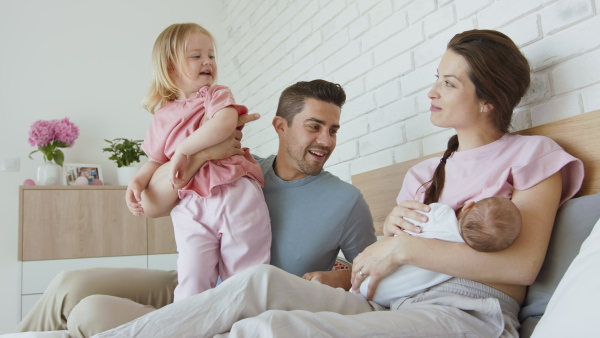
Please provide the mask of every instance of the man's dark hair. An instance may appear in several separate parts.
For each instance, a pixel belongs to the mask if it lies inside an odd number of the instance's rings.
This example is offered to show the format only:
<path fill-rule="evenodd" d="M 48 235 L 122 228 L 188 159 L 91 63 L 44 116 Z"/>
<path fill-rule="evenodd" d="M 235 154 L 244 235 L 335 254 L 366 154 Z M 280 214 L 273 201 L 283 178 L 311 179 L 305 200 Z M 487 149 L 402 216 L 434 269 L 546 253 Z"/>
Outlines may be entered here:
<path fill-rule="evenodd" d="M 280 116 L 286 119 L 290 126 L 295 115 L 302 111 L 306 99 L 310 98 L 334 104 L 341 108 L 346 101 L 346 95 L 341 85 L 320 79 L 315 80 L 298 82 L 286 88 L 281 94 L 276 112 L 276 116 Z"/>

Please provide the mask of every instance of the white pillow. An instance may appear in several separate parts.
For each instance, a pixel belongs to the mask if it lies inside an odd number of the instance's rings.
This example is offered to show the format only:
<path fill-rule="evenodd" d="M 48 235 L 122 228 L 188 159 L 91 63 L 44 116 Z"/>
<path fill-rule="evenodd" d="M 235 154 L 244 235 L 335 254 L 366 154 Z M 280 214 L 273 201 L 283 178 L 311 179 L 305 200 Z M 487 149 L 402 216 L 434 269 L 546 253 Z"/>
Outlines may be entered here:
<path fill-rule="evenodd" d="M 545 312 L 533 333 L 532 338 L 561 337 L 598 337 L 600 330 L 600 313 L 598 309 L 600 302 L 600 220 L 598 220 L 589 236 L 583 243 L 579 253 L 573 261 L 550 299 Z"/>

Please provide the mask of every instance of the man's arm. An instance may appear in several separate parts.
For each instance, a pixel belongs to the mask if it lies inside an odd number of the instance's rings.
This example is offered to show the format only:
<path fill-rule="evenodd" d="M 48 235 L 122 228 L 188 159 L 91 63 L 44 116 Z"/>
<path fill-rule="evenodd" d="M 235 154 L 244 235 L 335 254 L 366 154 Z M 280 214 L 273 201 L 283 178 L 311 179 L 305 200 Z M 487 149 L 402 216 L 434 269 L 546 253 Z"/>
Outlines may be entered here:
<path fill-rule="evenodd" d="M 361 194 L 357 199 L 348 217 L 341 243 L 341 249 L 345 257 L 351 262 L 362 250 L 376 241 L 375 231 L 371 214 L 368 205 Z M 320 271 L 307 273 L 301 278 L 317 281 L 335 288 L 340 287 L 348 291 L 351 286 L 351 270 L 335 270 L 333 271 Z"/>
<path fill-rule="evenodd" d="M 154 218 L 168 216 L 173 208 L 178 202 L 178 195 L 177 190 L 185 186 L 207 160 L 221 159 L 236 155 L 243 155 L 244 151 L 241 148 L 241 139 L 242 135 L 240 131 L 236 130 L 229 138 L 222 142 L 190 156 L 188 166 L 183 176 L 183 183 L 177 184 L 173 186 L 169 180 L 169 175 L 170 165 L 168 162 L 164 164 L 156 170 L 146 189 L 142 193 L 142 198 L 141 202 L 144 212 L 143 216 Z M 255 114 L 242 115 L 238 119 L 238 127 L 247 123 L 258 119 L 261 115 Z"/>
<path fill-rule="evenodd" d="M 361 193 L 357 198 L 354 205 L 351 210 L 347 220 L 341 240 L 340 248 L 347 261 L 352 262 L 357 255 L 361 253 L 364 249 L 377 241 L 373 220 L 369 207 Z"/>

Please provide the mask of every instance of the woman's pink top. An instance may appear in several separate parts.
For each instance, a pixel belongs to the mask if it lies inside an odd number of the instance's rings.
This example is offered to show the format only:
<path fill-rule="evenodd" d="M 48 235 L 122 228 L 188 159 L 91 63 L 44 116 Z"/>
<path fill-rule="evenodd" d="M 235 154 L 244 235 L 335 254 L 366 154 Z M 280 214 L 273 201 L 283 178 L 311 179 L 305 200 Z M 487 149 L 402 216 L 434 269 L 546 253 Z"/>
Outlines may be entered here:
<path fill-rule="evenodd" d="M 455 152 L 446 162 L 445 173 L 446 180 L 442 193 L 438 202 L 450 205 L 455 211 L 469 201 L 478 201 L 485 198 L 496 196 L 501 196 L 511 199 L 514 190 L 525 190 L 530 188 L 556 173 L 560 171 L 562 175 L 562 188 L 561 204 L 575 195 L 580 188 L 584 177 L 583 163 L 563 150 L 558 144 L 548 137 L 505 134 L 498 140 L 484 146 L 464 151 Z M 407 200 L 424 201 L 424 189 L 420 188 L 422 184 L 432 179 L 435 170 L 441 158 L 432 158 L 418 164 L 409 170 L 405 177 L 402 188 L 397 199 L 397 203 Z"/>
<path fill-rule="evenodd" d="M 207 120 L 213 117 L 215 113 L 227 107 L 233 107 L 238 111 L 238 115 L 244 115 L 248 113 L 248 109 L 242 105 L 237 105 L 229 88 L 224 86 L 215 85 L 202 87 L 195 97 L 190 99 L 170 101 L 155 112 L 142 147 L 150 159 L 159 163 L 168 162 L 175 152 L 177 146 L 202 125 L 203 121 Z M 257 181 L 263 186 L 264 180 L 261 168 L 250 154 L 248 148 L 244 148 L 245 155 L 237 155 L 221 160 L 214 160 L 206 162 L 185 187 L 179 190 L 179 197 L 182 198 L 189 193 L 195 193 L 202 197 L 210 197 L 213 187 L 231 182 L 241 177 L 246 176 Z"/>

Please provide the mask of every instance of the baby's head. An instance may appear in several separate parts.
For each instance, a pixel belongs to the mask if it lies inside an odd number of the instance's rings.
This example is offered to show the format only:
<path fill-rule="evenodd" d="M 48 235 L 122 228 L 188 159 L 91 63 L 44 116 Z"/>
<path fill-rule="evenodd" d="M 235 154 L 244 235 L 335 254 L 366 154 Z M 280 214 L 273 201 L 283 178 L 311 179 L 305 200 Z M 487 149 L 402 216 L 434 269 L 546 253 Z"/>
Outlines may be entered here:
<path fill-rule="evenodd" d="M 482 200 L 476 203 L 472 202 L 467 203 L 459 213 L 459 228 L 462 236 L 466 243 L 472 248 L 478 251 L 485 252 L 490 252 L 503 250 L 509 247 L 514 242 L 521 230 L 521 215 L 519 209 L 509 199 L 502 197 L 490 197 Z"/>
<path fill-rule="evenodd" d="M 212 67 L 211 84 L 216 80 L 217 72 L 216 62 L 214 58 L 216 53 L 215 40 L 211 33 L 200 25 L 193 23 L 181 23 L 169 26 L 156 38 L 152 53 L 152 63 L 153 75 L 150 90 L 144 102 L 145 108 L 153 113 L 157 107 L 169 101 L 177 99 L 182 88 L 182 82 L 197 81 L 198 62 L 193 61 L 199 57 L 196 47 L 204 53 L 206 48 L 211 48 Z M 204 47 L 207 42 L 210 47 Z"/>

